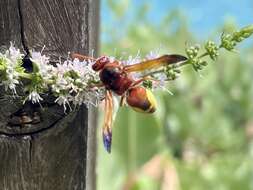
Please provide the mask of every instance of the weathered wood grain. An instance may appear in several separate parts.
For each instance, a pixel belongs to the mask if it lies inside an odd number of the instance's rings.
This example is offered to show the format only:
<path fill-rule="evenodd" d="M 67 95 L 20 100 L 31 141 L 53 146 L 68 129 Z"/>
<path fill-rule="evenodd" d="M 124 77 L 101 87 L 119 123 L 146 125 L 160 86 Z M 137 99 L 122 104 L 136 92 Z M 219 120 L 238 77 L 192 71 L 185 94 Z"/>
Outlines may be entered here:
<path fill-rule="evenodd" d="M 88 42 L 89 38 L 88 33 L 88 14 L 89 4 L 88 0 L 21 0 L 21 6 L 23 14 L 23 20 L 25 35 L 25 40 L 28 47 L 39 51 L 45 46 L 45 53 L 58 60 L 59 56 L 66 56 L 66 53 L 70 51 L 79 52 L 84 54 L 88 54 Z"/>
<path fill-rule="evenodd" d="M 1 154 L 0 171 L 0 181 L 2 185 L 1 189 L 8 190 L 31 190 L 64 189 L 85 189 L 85 171 L 86 149 L 86 134 L 84 131 L 83 127 L 87 125 L 86 118 L 82 116 L 88 111 L 83 108 L 76 113 L 74 112 L 70 114 L 56 124 L 49 130 L 31 135 L 13 136 L 12 137 L 3 135 L 0 136 L 0 150 Z"/>
<path fill-rule="evenodd" d="M 13 43 L 14 41 L 17 46 L 21 47 L 21 36 L 20 29 L 21 31 L 20 24 L 18 8 L 18 5 L 17 0 L 1 0 L 0 3 L 0 40 L 1 46 L 0 50 L 2 49 L 6 49 L 10 44 L 11 40 Z"/>
<path fill-rule="evenodd" d="M 86 162 L 93 164 L 96 162 L 87 162 L 88 109 L 84 106 L 67 114 L 64 113 L 63 108 L 55 104 L 53 97 L 48 98 L 44 96 L 43 109 L 38 105 L 27 104 L 23 105 L 21 99 L 13 99 L 0 88 L 0 182 L 1 186 L 0 189 L 7 190 L 70 190 L 74 189 L 78 190 L 91 189 L 95 187 L 94 180 L 89 177 L 86 176 Z M 91 24 L 91 17 L 99 11 L 93 8 L 95 1 L 90 0 L 0 0 L 0 44 L 1 48 L 5 48 L 9 45 L 10 41 L 14 42 L 15 46 L 24 50 L 29 49 L 41 51 L 45 45 L 43 52 L 51 57 L 52 62 L 59 60 L 59 57 L 67 57 L 69 51 L 78 52 L 84 54 L 88 54 L 90 50 L 96 48 L 96 36 L 92 31 L 97 31 L 96 29 L 98 22 Z M 39 124 L 30 124 L 22 126 L 13 126 L 9 124 L 20 110 L 27 112 L 31 115 L 35 111 L 39 113 L 41 120 Z M 87 174 L 90 175 L 95 168 L 94 164 Z M 86 180 L 93 180 L 88 186 L 86 189 Z M 19 88 L 19 93 L 25 93 Z"/>

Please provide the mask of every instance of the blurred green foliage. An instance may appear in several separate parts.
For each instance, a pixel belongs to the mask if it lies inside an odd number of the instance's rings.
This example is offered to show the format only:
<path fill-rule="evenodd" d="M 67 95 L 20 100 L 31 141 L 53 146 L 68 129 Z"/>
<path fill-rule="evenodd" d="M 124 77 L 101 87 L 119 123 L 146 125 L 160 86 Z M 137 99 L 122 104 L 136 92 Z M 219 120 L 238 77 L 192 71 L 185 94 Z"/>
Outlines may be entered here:
<path fill-rule="evenodd" d="M 128 183 L 130 177 L 142 172 L 143 165 L 156 155 L 167 155 L 168 161 L 176 168 L 175 172 L 178 177 L 179 185 L 177 189 L 188 190 L 198 190 L 209 189 L 222 190 L 253 189 L 253 164 L 252 160 L 253 154 L 253 106 L 252 102 L 253 96 L 253 46 L 240 47 L 240 54 L 222 51 L 217 61 L 211 63 L 200 73 L 195 73 L 191 67 L 184 68 L 180 78 L 168 84 L 168 88 L 174 95 L 162 91 L 154 92 L 158 102 L 158 111 L 153 116 L 134 112 L 131 108 L 125 107 L 119 109 L 113 129 L 112 153 L 108 155 L 102 146 L 101 138 L 99 134 L 98 166 L 97 170 L 98 178 L 98 190 L 115 190 L 122 189 L 123 185 Z M 139 50 L 143 56 L 152 50 L 160 49 L 160 54 L 167 53 L 184 53 L 186 43 L 194 43 L 200 39 L 189 31 L 186 19 L 180 11 L 176 10 L 168 13 L 166 17 L 158 23 L 151 23 L 147 18 L 148 4 L 144 4 L 138 12 L 132 17 L 134 18 L 123 33 L 119 32 L 113 27 L 102 25 L 102 33 L 106 34 L 106 39 L 101 45 L 101 53 L 118 57 L 124 57 L 124 53 L 135 56 Z M 110 9 L 115 16 L 112 26 L 126 19 L 126 5 L 129 1 L 108 1 Z M 157 185 L 159 181 L 146 178 L 137 178 L 134 184 L 126 190 L 161 189 L 161 186 Z M 216 33 L 210 35 L 210 39 L 217 40 L 221 31 L 234 29 L 236 25 L 229 22 L 218 28 Z"/>

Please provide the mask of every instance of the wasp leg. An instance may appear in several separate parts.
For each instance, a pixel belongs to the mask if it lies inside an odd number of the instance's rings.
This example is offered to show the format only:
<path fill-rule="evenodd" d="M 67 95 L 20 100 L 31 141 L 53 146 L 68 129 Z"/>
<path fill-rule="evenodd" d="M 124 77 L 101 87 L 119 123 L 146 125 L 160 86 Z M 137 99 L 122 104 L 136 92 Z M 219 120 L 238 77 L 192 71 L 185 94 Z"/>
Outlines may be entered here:
<path fill-rule="evenodd" d="M 98 87 L 96 88 L 104 87 L 104 84 L 101 82 L 97 83 L 94 83 L 89 85 L 88 88 L 93 88 Z"/>
<path fill-rule="evenodd" d="M 106 91 L 105 104 L 105 114 L 104 118 L 103 133 L 103 141 L 105 149 L 110 153 L 111 152 L 112 134 L 112 128 L 113 104 L 112 93 L 110 91 Z"/>
<path fill-rule="evenodd" d="M 121 97 L 120 101 L 120 105 L 121 107 L 125 105 L 125 102 L 126 94 L 123 94 Z"/>
<path fill-rule="evenodd" d="M 138 80 L 133 83 L 130 87 L 134 87 L 145 81 L 145 80 L 158 81 L 158 80 L 153 78 L 149 76 L 147 77 L 145 77 Z"/>

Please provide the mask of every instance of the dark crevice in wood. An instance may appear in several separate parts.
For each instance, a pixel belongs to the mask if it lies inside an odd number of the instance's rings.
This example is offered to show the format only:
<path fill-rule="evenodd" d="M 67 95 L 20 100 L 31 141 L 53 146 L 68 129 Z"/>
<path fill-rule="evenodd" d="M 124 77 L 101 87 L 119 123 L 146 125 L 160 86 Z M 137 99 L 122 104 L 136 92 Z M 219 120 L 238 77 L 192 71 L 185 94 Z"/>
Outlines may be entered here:
<path fill-rule="evenodd" d="M 29 163 L 32 164 L 32 155 L 33 151 L 32 153 L 33 147 L 33 142 L 34 138 L 33 135 L 30 135 L 29 138 Z"/>
<path fill-rule="evenodd" d="M 86 9 L 87 13 L 87 16 L 85 16 L 85 23 L 89 24 L 89 15 L 90 7 L 88 3 L 88 1 L 85 7 L 87 10 Z M 90 38 L 89 31 L 89 27 L 86 27 L 85 32 L 85 34 L 89 34 L 87 36 L 87 44 L 90 44 Z"/>
<path fill-rule="evenodd" d="M 55 125 L 65 117 L 63 116 L 62 116 L 50 125 L 47 127 L 31 132 L 23 133 L 15 133 L 11 134 L 1 131 L 0 130 L 0 135 L 5 135 L 3 136 L 14 138 L 12 137 L 20 138 L 18 137 L 30 136 L 34 135 L 39 134 L 48 130 L 54 127 L 55 126 L 57 126 Z M 32 137 L 35 138 L 35 136 Z"/>
<path fill-rule="evenodd" d="M 30 55 L 29 49 L 26 42 L 25 38 L 24 27 L 23 15 L 22 13 L 21 0 L 17 0 L 18 6 L 18 10 L 20 22 L 20 26 L 21 38 L 21 42 L 25 52 L 26 52 L 26 55 Z"/>

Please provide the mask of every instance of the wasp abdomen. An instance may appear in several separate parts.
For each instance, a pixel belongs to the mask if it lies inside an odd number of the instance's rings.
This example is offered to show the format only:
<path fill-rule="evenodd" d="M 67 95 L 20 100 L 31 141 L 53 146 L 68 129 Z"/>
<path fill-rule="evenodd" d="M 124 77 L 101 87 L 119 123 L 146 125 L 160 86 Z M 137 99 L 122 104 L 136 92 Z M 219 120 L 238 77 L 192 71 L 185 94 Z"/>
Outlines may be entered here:
<path fill-rule="evenodd" d="M 128 105 L 132 107 L 135 111 L 147 113 L 152 113 L 156 111 L 156 101 L 151 91 L 143 87 L 137 86 L 139 87 L 136 87 L 129 89 L 126 100 L 127 100 Z"/>

